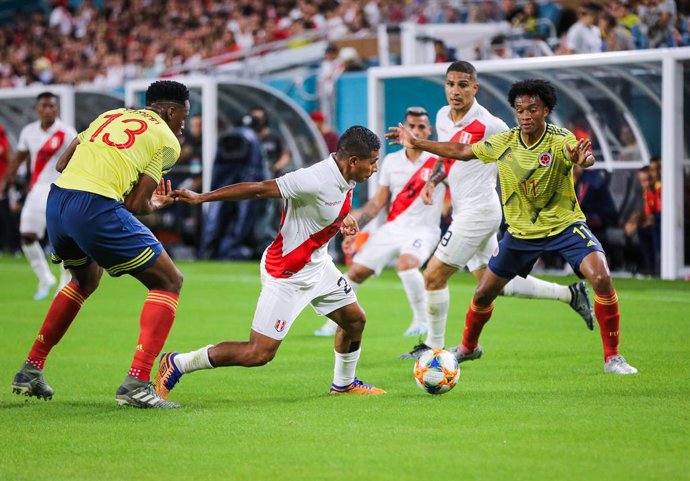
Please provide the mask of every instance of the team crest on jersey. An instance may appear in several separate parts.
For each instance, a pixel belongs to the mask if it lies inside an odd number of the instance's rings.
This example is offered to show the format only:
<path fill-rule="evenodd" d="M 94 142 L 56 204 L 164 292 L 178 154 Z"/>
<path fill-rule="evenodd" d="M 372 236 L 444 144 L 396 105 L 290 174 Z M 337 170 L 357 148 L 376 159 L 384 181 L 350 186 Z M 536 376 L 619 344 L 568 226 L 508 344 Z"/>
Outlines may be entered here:
<path fill-rule="evenodd" d="M 287 321 L 278 319 L 275 324 L 274 327 L 277 332 L 282 332 L 284 329 L 286 325 L 286 322 Z"/>
<path fill-rule="evenodd" d="M 470 144 L 472 139 L 472 134 L 469 132 L 464 131 L 460 133 L 459 139 L 458 139 L 460 143 L 466 144 Z"/>
<path fill-rule="evenodd" d="M 430 168 L 422 168 L 420 174 L 422 180 L 426 182 L 428 181 L 431 175 L 432 169 Z"/>
<path fill-rule="evenodd" d="M 538 159 L 540 165 L 544 167 L 548 167 L 551 165 L 552 161 L 552 157 L 551 153 L 547 152 L 546 152 L 539 154 Z"/>

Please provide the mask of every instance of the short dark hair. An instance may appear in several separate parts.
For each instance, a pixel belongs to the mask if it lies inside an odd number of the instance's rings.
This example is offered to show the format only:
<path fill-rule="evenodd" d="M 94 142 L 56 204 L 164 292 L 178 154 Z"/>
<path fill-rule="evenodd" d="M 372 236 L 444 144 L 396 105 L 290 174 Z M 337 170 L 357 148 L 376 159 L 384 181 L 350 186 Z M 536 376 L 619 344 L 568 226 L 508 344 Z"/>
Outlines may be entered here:
<path fill-rule="evenodd" d="M 455 61 L 447 68 L 446 75 L 451 72 L 457 72 L 464 73 L 470 75 L 473 81 L 477 81 L 477 72 L 475 68 L 471 63 L 464 61 Z"/>
<path fill-rule="evenodd" d="M 184 84 L 170 80 L 160 80 L 152 83 L 147 90 L 145 100 L 147 106 L 154 103 L 167 102 L 182 104 L 189 100 L 189 90 Z"/>
<path fill-rule="evenodd" d="M 58 99 L 57 95 L 49 91 L 45 91 L 41 93 L 36 97 L 36 103 L 43 99 Z"/>
<path fill-rule="evenodd" d="M 346 158 L 352 156 L 356 156 L 362 158 L 366 158 L 371 156 L 371 152 L 380 150 L 381 144 L 377 135 L 367 128 L 359 125 L 355 125 L 347 129 L 341 136 L 338 142 L 336 156 L 340 158 Z"/>
<path fill-rule="evenodd" d="M 420 117 L 425 116 L 429 118 L 430 118 L 428 112 L 422 107 L 408 107 L 405 112 L 405 116 L 409 116 Z"/>
<path fill-rule="evenodd" d="M 557 103 L 557 97 L 555 89 L 549 81 L 538 79 L 526 79 L 528 80 L 519 81 L 512 84 L 508 96 L 509 103 L 514 109 L 515 105 L 515 99 L 519 96 L 538 96 L 549 110 L 552 112 Z"/>

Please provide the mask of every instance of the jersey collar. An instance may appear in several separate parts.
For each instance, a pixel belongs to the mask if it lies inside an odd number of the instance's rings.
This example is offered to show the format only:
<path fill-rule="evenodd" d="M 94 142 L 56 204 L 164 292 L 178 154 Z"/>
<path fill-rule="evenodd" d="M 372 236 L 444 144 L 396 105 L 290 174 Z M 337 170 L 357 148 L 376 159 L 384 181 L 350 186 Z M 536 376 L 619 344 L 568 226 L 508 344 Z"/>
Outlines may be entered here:
<path fill-rule="evenodd" d="M 339 188 L 342 192 L 346 192 L 354 187 L 356 183 L 355 181 L 347 182 L 344 178 L 338 167 L 337 162 L 333 154 L 332 153 L 329 157 L 328 165 L 334 175 Z"/>

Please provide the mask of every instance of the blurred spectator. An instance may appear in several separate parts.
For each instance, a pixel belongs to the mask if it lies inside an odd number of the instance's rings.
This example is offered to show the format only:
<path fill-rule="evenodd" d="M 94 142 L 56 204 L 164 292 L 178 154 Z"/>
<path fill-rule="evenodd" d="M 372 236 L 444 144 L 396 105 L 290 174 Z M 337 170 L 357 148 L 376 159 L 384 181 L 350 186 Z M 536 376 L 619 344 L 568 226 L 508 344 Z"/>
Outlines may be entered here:
<path fill-rule="evenodd" d="M 530 39 L 539 37 L 539 6 L 533 1 L 531 0 L 526 3 L 521 11 L 515 14 L 511 23 L 514 28 L 522 29 L 523 37 Z"/>
<path fill-rule="evenodd" d="M 598 18 L 602 9 L 598 4 L 592 3 L 587 3 L 578 7 L 578 14 L 579 18 L 577 22 L 571 26 L 567 33 L 566 52 L 568 54 L 597 53 L 602 51 L 602 39 L 598 24 Z"/>
<path fill-rule="evenodd" d="M 676 46 L 674 34 L 676 13 L 676 5 L 674 0 L 643 0 L 641 10 L 642 29 L 645 31 L 648 42 L 649 48 L 670 47 Z"/>
<path fill-rule="evenodd" d="M 519 21 L 518 16 L 523 13 L 523 8 L 517 4 L 516 0 L 502 0 L 501 4 L 501 8 L 503 15 L 503 19 L 508 22 L 512 25 L 515 25 L 515 21 Z"/>
<path fill-rule="evenodd" d="M 600 170 L 584 169 L 577 165 L 573 165 L 573 172 L 576 195 L 581 208 L 586 217 L 587 225 L 595 236 L 600 240 L 605 251 L 607 251 L 608 243 L 606 233 L 607 228 L 616 226 L 618 222 L 618 214 L 607 180 Z"/>
<path fill-rule="evenodd" d="M 327 114 L 327 118 L 331 119 L 335 118 L 335 85 L 337 80 L 344 70 L 344 65 L 342 61 L 339 57 L 339 48 L 333 44 L 329 44 L 326 48 L 323 59 L 317 73 L 317 91 L 319 99 L 319 109 Z"/>
<path fill-rule="evenodd" d="M 0 193 L 0 252 L 17 253 L 20 249 L 20 239 L 17 216 L 12 214 L 10 207 L 9 196 L 4 193 Z M 10 156 L 10 144 L 4 126 L 0 125 L 0 179 L 4 177 L 8 164 Z"/>
<path fill-rule="evenodd" d="M 620 129 L 619 135 L 619 139 L 621 143 L 621 148 L 619 155 L 620 160 L 641 160 L 641 154 L 631 128 L 627 125 L 623 124 Z"/>
<path fill-rule="evenodd" d="M 497 3 L 493 0 L 481 0 L 478 5 L 474 5 L 470 8 L 470 12 L 468 18 L 468 23 L 480 23 L 499 22 L 504 19 L 504 15 Z"/>
<path fill-rule="evenodd" d="M 266 111 L 260 107 L 252 107 L 242 121 L 243 125 L 250 128 L 255 131 L 260 142 L 266 164 L 266 178 L 274 178 L 282 175 L 284 169 L 288 167 L 291 158 L 282 137 L 271 129 Z"/>
<path fill-rule="evenodd" d="M 326 144 L 329 153 L 336 152 L 339 139 L 339 135 L 335 131 L 331 130 L 323 113 L 319 111 L 315 111 L 310 114 L 310 117 L 315 124 L 322 135 Z"/>
<path fill-rule="evenodd" d="M 365 69 L 363 64 L 356 49 L 352 47 L 345 47 L 340 50 L 339 54 L 339 58 L 342 62 L 344 72 L 345 71 L 361 71 Z"/>
<path fill-rule="evenodd" d="M 455 58 L 455 54 L 454 50 L 446 46 L 442 40 L 438 39 L 433 39 L 434 56 L 435 54 L 434 63 L 444 63 L 453 61 Z"/>
<path fill-rule="evenodd" d="M 630 0 L 613 0 L 609 5 L 609 11 L 617 19 L 621 26 L 631 31 L 635 27 L 639 27 L 641 24 L 641 20 L 638 15 L 630 10 Z"/>
<path fill-rule="evenodd" d="M 660 214 L 661 205 L 656 201 L 659 198 L 654 190 L 653 180 L 650 174 L 650 170 L 649 166 L 645 166 L 638 171 L 638 176 L 639 182 L 643 190 L 644 204 L 643 210 L 635 212 L 631 215 L 625 225 L 625 232 L 628 237 L 636 236 L 638 242 L 642 263 L 641 273 L 648 275 L 654 275 L 656 271 L 658 263 L 659 248 L 658 237 L 655 231 L 655 214 Z"/>
<path fill-rule="evenodd" d="M 491 40 L 490 46 L 491 50 L 489 58 L 492 59 L 504 59 L 515 58 L 516 56 L 515 52 L 510 48 L 504 35 L 498 35 Z"/>
<path fill-rule="evenodd" d="M 632 38 L 632 35 L 619 25 L 617 19 L 611 14 L 606 12 L 601 15 L 599 22 L 599 25 L 603 42 L 603 51 L 616 51 L 633 50 L 636 48 Z"/>

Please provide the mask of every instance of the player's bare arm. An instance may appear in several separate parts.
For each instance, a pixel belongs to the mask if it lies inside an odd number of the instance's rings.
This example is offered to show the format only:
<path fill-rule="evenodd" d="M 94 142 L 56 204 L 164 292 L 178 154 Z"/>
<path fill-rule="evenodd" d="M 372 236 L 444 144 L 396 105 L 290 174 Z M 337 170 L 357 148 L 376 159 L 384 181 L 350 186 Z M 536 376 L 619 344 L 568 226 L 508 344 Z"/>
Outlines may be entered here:
<path fill-rule="evenodd" d="M 4 192 L 8 184 L 13 184 L 15 180 L 17 171 L 22 162 L 24 162 L 28 160 L 30 156 L 30 152 L 26 151 L 17 151 L 14 155 L 10 156 L 7 168 L 4 175 L 0 180 L 0 193 Z"/>
<path fill-rule="evenodd" d="M 135 214 L 148 214 L 174 202 L 170 181 L 166 181 L 162 179 L 158 182 L 146 174 L 141 174 L 138 181 L 127 196 L 124 202 L 126 208 L 131 212 Z"/>
<path fill-rule="evenodd" d="M 262 199 L 281 198 L 281 194 L 275 179 L 258 182 L 247 182 L 234 184 L 223 187 L 207 193 L 198 193 L 185 189 L 176 190 L 171 194 L 175 200 L 194 205 L 206 202 L 221 201 L 233 201 L 249 199 Z"/>
<path fill-rule="evenodd" d="M 364 227 L 366 225 L 379 214 L 379 213 L 387 204 L 390 198 L 390 188 L 386 186 L 381 186 L 373 197 L 360 209 L 352 213 L 354 217 L 358 222 L 360 227 Z"/>
<path fill-rule="evenodd" d="M 65 150 L 61 155 L 56 165 L 56 170 L 61 173 L 62 173 L 69 163 L 75 151 L 77 146 L 79 143 L 78 138 L 75 138 Z"/>
<path fill-rule="evenodd" d="M 433 205 L 433 197 L 436 186 L 446 178 L 446 173 L 443 167 L 443 159 L 438 157 L 432 169 L 432 172 L 428 180 L 420 194 L 422 200 L 425 205 Z"/>
<path fill-rule="evenodd" d="M 399 123 L 397 127 L 389 127 L 389 132 L 384 137 L 390 141 L 390 145 L 400 145 L 409 148 L 414 148 L 423 150 L 442 157 L 466 161 L 471 160 L 475 158 L 471 145 L 454 142 L 438 142 L 426 140 L 418 138 L 408 129 L 403 125 Z"/>
<path fill-rule="evenodd" d="M 569 145 L 565 145 L 568 152 L 570 161 L 584 168 L 592 166 L 596 160 L 591 151 L 591 141 L 588 139 L 579 139 L 576 145 L 572 147 Z"/>

